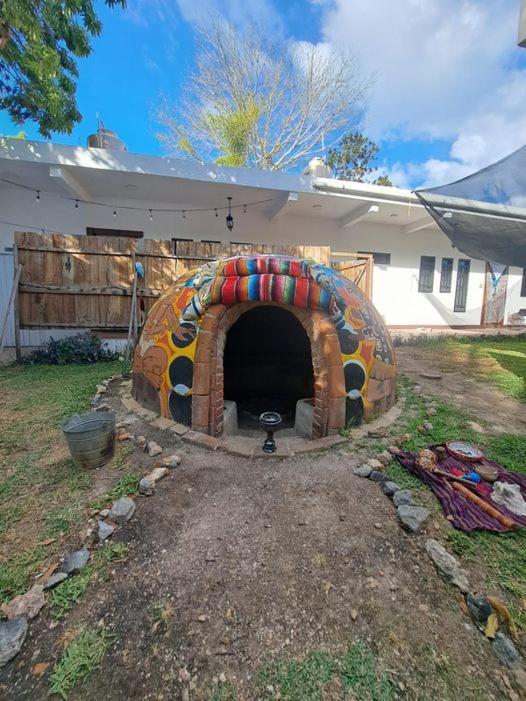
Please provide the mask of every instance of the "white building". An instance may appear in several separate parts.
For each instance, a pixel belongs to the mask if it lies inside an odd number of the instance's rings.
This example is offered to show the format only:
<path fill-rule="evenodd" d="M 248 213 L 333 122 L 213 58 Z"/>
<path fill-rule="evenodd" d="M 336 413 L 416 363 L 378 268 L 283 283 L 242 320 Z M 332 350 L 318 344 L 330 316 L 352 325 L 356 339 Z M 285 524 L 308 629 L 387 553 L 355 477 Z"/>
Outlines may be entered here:
<path fill-rule="evenodd" d="M 411 191 L 313 176 L 199 164 L 191 161 L 134 154 L 125 151 L 78 147 L 0 138 L 0 314 L 9 294 L 12 266 L 11 255 L 14 231 L 41 231 L 71 234 L 121 234 L 132 231 L 145 238 L 290 244 L 330 244 L 334 251 L 375 253 L 372 300 L 390 328 L 431 327 L 480 327 L 485 297 L 491 294 L 491 285 L 486 285 L 486 262 L 471 260 L 453 247 Z M 522 268 L 509 269 L 503 320 L 526 305 L 526 287 Z M 226 228 L 224 207 L 231 196 L 235 226 L 231 232 Z M 35 332 L 27 332 L 21 341 L 29 346 L 35 343 Z"/>

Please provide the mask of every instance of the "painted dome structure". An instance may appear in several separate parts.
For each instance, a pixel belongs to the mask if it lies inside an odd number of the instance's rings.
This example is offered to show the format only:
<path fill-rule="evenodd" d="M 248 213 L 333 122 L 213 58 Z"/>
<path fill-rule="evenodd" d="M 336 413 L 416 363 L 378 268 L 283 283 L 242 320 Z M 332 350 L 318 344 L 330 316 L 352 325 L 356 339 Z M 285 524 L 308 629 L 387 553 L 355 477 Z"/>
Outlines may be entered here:
<path fill-rule="evenodd" d="M 147 408 L 203 433 L 220 436 L 232 427 L 232 405 L 240 425 L 266 410 L 278 410 L 305 436 L 317 438 L 334 433 L 348 424 L 358 425 L 389 409 L 394 404 L 396 367 L 394 353 L 388 332 L 372 304 L 350 280 L 329 267 L 307 260 L 278 255 L 255 255 L 229 258 L 211 262 L 185 275 L 154 304 L 147 318 L 134 354 L 133 369 L 133 397 Z"/>

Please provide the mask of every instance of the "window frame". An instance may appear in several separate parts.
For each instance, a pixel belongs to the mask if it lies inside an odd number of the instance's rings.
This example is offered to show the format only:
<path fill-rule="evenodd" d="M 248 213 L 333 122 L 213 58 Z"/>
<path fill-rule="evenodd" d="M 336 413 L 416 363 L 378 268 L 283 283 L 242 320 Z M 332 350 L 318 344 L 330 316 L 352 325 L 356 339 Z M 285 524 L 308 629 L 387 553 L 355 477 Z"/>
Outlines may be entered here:
<path fill-rule="evenodd" d="M 471 259 L 459 259 L 457 265 L 457 276 L 455 292 L 454 307 L 454 313 L 464 313 L 466 310 L 470 271 Z M 462 288 L 461 281 L 465 274 L 466 281 L 465 286 Z"/>
<path fill-rule="evenodd" d="M 523 268 L 522 275 L 522 280 L 521 284 L 520 297 L 526 297 L 526 268 Z"/>
<path fill-rule="evenodd" d="M 434 278 L 436 267 L 436 256 L 428 256 L 422 255 L 420 258 L 420 262 L 418 284 L 418 293 L 432 293 L 434 289 Z M 425 278 L 423 274 L 424 272 L 430 275 L 430 281 L 428 285 L 424 286 L 424 282 Z M 431 266 L 432 261 L 432 266 L 425 271 L 424 262 L 428 263 Z"/>
<path fill-rule="evenodd" d="M 446 257 L 442 257 L 441 263 L 440 278 L 440 284 L 439 291 L 442 293 L 450 293 L 452 288 L 452 282 L 454 263 L 454 258 Z M 447 263 L 449 267 L 449 270 L 446 269 L 445 263 Z"/>

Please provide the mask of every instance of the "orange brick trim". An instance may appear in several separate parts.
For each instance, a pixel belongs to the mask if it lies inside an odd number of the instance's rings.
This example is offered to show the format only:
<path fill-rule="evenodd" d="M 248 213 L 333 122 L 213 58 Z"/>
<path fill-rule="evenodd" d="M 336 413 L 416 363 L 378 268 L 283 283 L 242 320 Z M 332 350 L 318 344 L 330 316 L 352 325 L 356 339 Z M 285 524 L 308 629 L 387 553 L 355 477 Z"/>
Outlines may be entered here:
<path fill-rule="evenodd" d="M 245 302 L 230 307 L 216 305 L 209 308 L 198 336 L 194 366 L 194 388 L 192 404 L 192 430 L 216 436 L 221 435 L 223 424 L 223 355 L 228 331 L 241 315 L 257 306 L 262 306 L 261 302 Z M 313 432 L 312 438 L 320 438 L 344 426 L 345 420 L 345 397 L 343 369 L 338 338 L 334 326 L 325 312 L 300 309 L 293 306 L 267 303 L 271 306 L 280 306 L 295 316 L 302 325 L 310 339 L 315 388 Z"/>

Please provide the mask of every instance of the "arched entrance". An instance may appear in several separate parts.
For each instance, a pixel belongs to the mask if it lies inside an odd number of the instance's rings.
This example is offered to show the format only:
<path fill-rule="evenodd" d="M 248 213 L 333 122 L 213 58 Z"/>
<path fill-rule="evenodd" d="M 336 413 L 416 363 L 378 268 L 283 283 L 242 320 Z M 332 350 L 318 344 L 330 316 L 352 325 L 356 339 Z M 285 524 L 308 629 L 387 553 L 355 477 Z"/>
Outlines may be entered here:
<path fill-rule="evenodd" d="M 224 398 L 236 402 L 239 428 L 251 428 L 258 427 L 257 417 L 264 411 L 278 411 L 283 417 L 283 428 L 294 426 L 296 405 L 299 399 L 310 399 L 314 397 L 314 376 L 310 340 L 302 324 L 290 311 L 276 305 L 263 305 L 244 312 L 228 330 L 223 357 L 224 379 Z"/>

